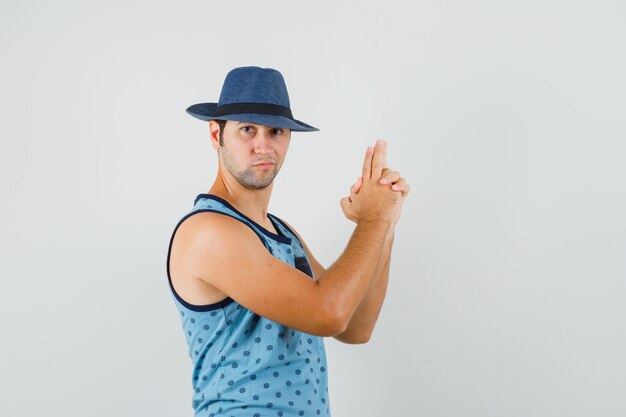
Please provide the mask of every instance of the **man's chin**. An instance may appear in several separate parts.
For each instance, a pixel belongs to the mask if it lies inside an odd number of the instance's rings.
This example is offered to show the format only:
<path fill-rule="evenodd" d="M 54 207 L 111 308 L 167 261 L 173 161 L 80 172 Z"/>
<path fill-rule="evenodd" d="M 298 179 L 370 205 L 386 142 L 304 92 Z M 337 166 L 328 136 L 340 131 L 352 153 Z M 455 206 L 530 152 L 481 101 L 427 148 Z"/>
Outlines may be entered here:
<path fill-rule="evenodd" d="M 268 186 L 254 186 L 244 185 L 245 187 L 246 188 L 250 190 L 261 190 L 265 189 L 271 185 L 271 184 L 266 185 Z"/>
<path fill-rule="evenodd" d="M 259 179 L 257 175 L 241 176 L 238 181 L 241 185 L 248 189 L 253 190 L 259 190 L 264 189 L 270 186 L 273 182 L 276 176 L 277 172 L 269 178 L 265 178 L 265 181 L 242 181 L 241 179 L 243 178 L 257 180 Z"/>
<path fill-rule="evenodd" d="M 246 188 L 252 190 L 260 190 L 264 189 L 268 187 L 273 184 L 273 178 L 269 183 L 265 183 L 259 184 L 258 183 L 252 184 L 241 184 Z"/>

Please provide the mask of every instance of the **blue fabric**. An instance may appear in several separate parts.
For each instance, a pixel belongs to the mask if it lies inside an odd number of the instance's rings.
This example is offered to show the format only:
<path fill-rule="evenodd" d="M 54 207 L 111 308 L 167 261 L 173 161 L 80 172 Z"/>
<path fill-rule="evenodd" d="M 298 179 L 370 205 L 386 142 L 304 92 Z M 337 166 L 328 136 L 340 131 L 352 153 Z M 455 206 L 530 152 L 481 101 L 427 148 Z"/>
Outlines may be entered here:
<path fill-rule="evenodd" d="M 247 416 L 252 417 L 330 416 L 326 356 L 323 338 L 293 329 L 259 315 L 241 305 L 229 297 L 220 302 L 206 305 L 192 305 L 181 298 L 174 289 L 169 274 L 169 263 L 172 240 L 177 229 L 185 219 L 198 212 L 211 211 L 230 216 L 241 221 L 254 230 L 269 252 L 279 259 L 301 270 L 314 279 L 306 253 L 294 233 L 276 216 L 267 214 L 279 234 L 274 234 L 245 216 L 224 200 L 209 194 L 201 194 L 196 197 L 192 210 L 179 221 L 171 236 L 167 262 L 167 273 L 173 299 L 179 312 L 193 366 L 192 379 L 192 405 L 195 417 Z"/>
<path fill-rule="evenodd" d="M 320 130 L 315 127 L 295 119 L 279 115 L 250 113 L 242 114 L 227 114 L 216 116 L 215 113 L 218 106 L 228 104 L 247 103 L 271 104 L 285 107 L 290 109 L 290 101 L 286 85 L 282 74 L 274 69 L 251 66 L 232 69 L 227 75 L 224 81 L 218 103 L 200 103 L 187 107 L 186 112 L 192 116 L 201 120 L 206 121 L 217 119 L 224 120 L 231 120 L 264 125 L 272 127 L 288 128 L 293 131 L 307 132 Z"/>

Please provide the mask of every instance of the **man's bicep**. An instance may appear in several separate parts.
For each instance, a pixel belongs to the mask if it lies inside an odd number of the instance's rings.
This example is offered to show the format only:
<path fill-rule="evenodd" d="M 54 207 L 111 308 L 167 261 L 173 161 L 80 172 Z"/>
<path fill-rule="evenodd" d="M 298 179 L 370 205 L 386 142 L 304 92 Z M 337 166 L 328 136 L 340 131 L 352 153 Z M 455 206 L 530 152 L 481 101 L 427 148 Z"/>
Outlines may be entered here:
<path fill-rule="evenodd" d="M 196 276 L 214 286 L 245 307 L 262 316 L 290 327 L 311 334 L 323 336 L 331 336 L 341 331 L 318 284 L 305 274 L 270 254 L 264 246 L 255 232 L 238 220 L 217 213 L 202 213 L 195 216 L 201 216 L 192 245 L 193 270 Z"/>

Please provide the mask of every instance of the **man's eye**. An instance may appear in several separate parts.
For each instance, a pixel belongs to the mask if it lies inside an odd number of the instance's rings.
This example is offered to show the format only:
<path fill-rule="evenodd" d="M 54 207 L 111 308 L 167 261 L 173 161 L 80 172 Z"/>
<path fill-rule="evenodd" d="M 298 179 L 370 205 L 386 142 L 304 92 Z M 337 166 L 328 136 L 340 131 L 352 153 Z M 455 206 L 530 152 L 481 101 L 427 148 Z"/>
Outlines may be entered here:
<path fill-rule="evenodd" d="M 276 135 L 280 135 L 282 133 L 282 129 L 275 128 L 274 130 L 273 128 L 273 134 Z"/>
<path fill-rule="evenodd" d="M 252 127 L 250 126 L 245 126 L 241 128 L 242 131 L 247 133 L 252 131 Z"/>

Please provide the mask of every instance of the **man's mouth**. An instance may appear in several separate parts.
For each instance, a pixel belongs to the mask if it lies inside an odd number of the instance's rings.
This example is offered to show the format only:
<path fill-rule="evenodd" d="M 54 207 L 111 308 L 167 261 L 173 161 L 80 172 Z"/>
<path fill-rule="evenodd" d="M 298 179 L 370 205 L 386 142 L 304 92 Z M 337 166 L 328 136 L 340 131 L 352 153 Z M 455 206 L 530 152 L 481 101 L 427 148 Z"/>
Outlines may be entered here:
<path fill-rule="evenodd" d="M 255 166 L 262 167 L 270 167 L 274 165 L 274 162 L 272 161 L 262 161 L 257 163 L 253 165 Z"/>

